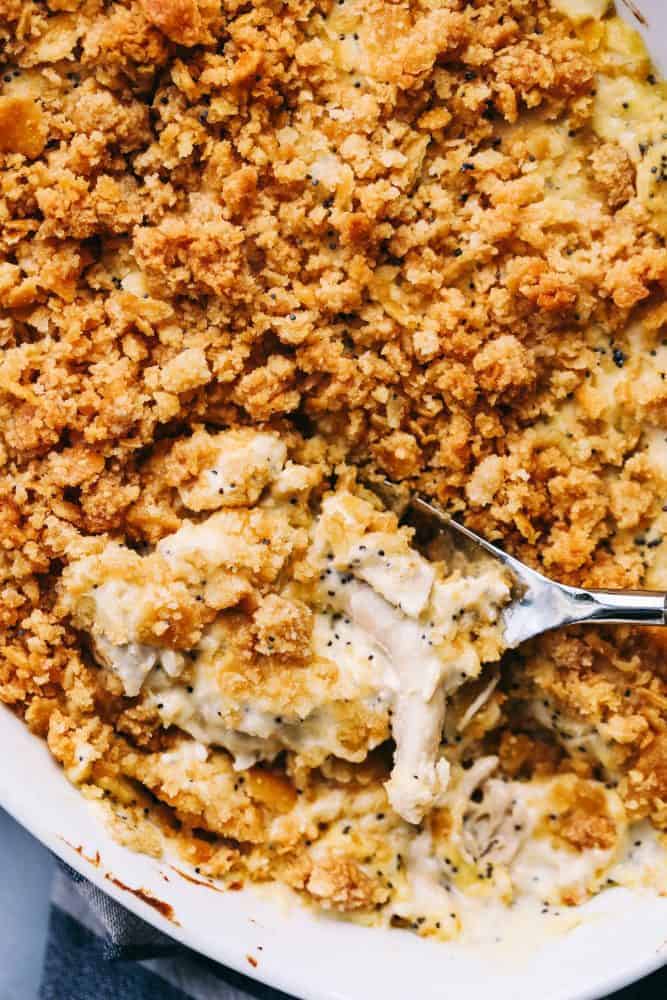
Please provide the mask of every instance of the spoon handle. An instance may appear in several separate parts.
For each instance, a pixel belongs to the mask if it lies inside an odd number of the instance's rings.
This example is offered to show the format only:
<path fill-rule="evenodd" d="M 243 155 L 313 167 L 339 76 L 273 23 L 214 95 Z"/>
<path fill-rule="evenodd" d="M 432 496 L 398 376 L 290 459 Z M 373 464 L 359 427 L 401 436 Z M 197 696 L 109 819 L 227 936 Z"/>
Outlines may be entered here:
<path fill-rule="evenodd" d="M 406 505 L 450 528 L 501 561 L 511 572 L 524 589 L 523 594 L 505 608 L 503 615 L 505 637 L 508 648 L 514 648 L 522 642 L 553 629 L 569 625 L 589 622 L 667 626 L 667 593 L 653 591 L 584 589 L 561 584 L 549 579 L 483 538 L 419 495 L 408 495 Z M 397 489 L 387 481 L 382 485 L 386 489 Z"/>
<path fill-rule="evenodd" d="M 657 625 L 667 625 L 667 596 L 666 592 L 623 590 L 587 590 L 566 587 L 574 602 L 576 617 L 573 621 L 582 622 L 599 622 Z"/>

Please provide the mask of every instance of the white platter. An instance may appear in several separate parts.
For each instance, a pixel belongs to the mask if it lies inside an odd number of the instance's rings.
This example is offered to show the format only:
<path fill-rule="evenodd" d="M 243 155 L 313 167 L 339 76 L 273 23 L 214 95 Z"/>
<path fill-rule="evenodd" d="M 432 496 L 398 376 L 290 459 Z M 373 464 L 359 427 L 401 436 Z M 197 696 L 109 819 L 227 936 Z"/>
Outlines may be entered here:
<path fill-rule="evenodd" d="M 213 959 L 306 1000 L 402 1000 L 414 994 L 421 1000 L 442 1000 L 460 992 L 469 1000 L 486 1000 L 491 990 L 496 1000 L 595 1000 L 667 963 L 667 899 L 620 889 L 609 890 L 578 911 L 579 926 L 536 945 L 528 942 L 506 951 L 495 945 L 472 948 L 457 943 L 435 944 L 406 933 L 363 929 L 315 915 L 299 907 L 286 907 L 250 890 L 223 893 L 187 880 L 167 863 L 137 855 L 114 844 L 86 802 L 66 781 L 44 746 L 5 708 L 0 709 L 0 745 L 4 750 L 0 779 L 0 804 L 54 852 L 135 913 L 183 943 Z M 648 24 L 642 28 L 657 61 L 667 67 L 667 3 L 663 0 L 637 0 Z M 143 900 L 130 890 L 140 890 Z"/>

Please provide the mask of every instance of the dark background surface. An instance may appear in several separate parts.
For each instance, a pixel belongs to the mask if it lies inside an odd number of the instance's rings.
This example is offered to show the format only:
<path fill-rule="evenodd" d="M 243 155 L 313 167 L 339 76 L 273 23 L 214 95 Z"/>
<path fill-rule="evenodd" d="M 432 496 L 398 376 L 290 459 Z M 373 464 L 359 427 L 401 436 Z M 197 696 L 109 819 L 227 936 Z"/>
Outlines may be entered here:
<path fill-rule="evenodd" d="M 4 811 L 0 810 L 0 918 L 2 929 L 0 936 L 0 1000 L 36 1000 L 45 946 L 49 906 L 49 894 L 54 862 L 49 852 L 11 819 Z"/>
<path fill-rule="evenodd" d="M 36 1000 L 38 991 L 46 942 L 50 885 L 55 862 L 49 852 L 11 819 L 7 814 L 0 810 L 0 915 L 2 926 L 0 937 L 0 1000 Z M 647 979 L 613 995 L 613 1000 L 667 1000 L 667 967 Z"/>

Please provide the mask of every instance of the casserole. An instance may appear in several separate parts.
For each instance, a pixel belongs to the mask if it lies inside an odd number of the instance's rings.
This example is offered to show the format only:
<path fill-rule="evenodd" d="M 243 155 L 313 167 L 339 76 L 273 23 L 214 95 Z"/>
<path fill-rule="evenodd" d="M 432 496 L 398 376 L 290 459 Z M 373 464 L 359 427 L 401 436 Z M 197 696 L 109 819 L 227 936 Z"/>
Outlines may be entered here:
<path fill-rule="evenodd" d="M 172 921 L 178 920 L 184 926 L 184 917 L 179 914 L 179 908 L 172 902 L 164 898 L 164 893 L 160 894 L 156 885 L 149 885 L 148 878 L 145 879 L 146 884 L 139 885 L 129 882 L 125 876 L 116 872 L 110 867 L 104 867 L 111 864 L 103 855 L 99 862 L 96 859 L 97 848 L 94 853 L 90 853 L 90 845 L 80 843 L 76 843 L 70 839 L 69 831 L 64 831 L 60 835 L 65 837 L 74 845 L 73 849 L 81 852 L 81 856 L 85 855 L 96 860 L 90 862 L 93 867 L 100 866 L 102 872 L 99 876 L 116 889 L 121 890 L 126 893 L 131 891 L 133 887 L 139 894 L 140 901 L 145 905 L 158 912 L 162 913 L 163 917 Z M 605 893 L 603 897 L 586 910 L 586 914 L 590 908 L 595 914 L 599 910 L 604 911 L 607 904 L 607 898 L 617 893 Z M 165 884 L 168 885 L 173 881 L 174 877 L 169 875 L 164 865 L 157 869 L 158 877 L 162 880 L 169 879 Z M 307 991 L 310 995 L 312 991 L 310 983 L 307 987 L 297 985 L 289 987 L 296 991 Z M 303 934 L 300 929 L 292 934 L 295 939 L 299 939 L 299 943 L 303 945 Z M 576 995 L 576 990 L 573 994 L 571 985 L 565 984 L 562 986 L 566 991 L 564 995 Z M 586 919 L 583 915 L 583 910 L 582 913 L 578 913 L 573 917 L 576 923 L 583 919 L 586 924 Z M 405 808 L 406 815 L 412 817 L 413 813 L 412 806 L 408 803 Z M 456 973 L 457 977 L 464 978 L 465 973 L 463 969 L 459 968 Z M 333 933 L 333 924 L 327 923 L 327 933 Z M 618 367 L 622 367 L 623 361 L 622 355 L 616 363 Z M 412 945 L 406 946 L 406 954 L 412 953 Z M 211 945 L 202 941 L 201 946 L 210 949 Z M 516 982 L 512 987 L 515 996 L 518 988 Z M 397 983 L 400 981 L 398 974 L 392 980 Z M 228 906 L 229 900 L 226 895 L 224 906 Z M 255 962 L 259 962 L 258 958 L 249 953 Z M 177 871 L 176 876 L 187 881 L 184 875 L 179 876 Z M 514 958 L 511 964 L 516 964 L 518 969 L 519 964 Z M 77 824 L 77 829 L 84 829 L 81 825 Z M 506 941 L 502 942 L 506 947 L 510 947 Z M 299 916 L 294 918 L 298 921 L 302 918 Z M 314 923 L 318 925 L 322 922 L 318 920 Z M 43 783 L 40 780 L 40 792 Z M 346 930 L 342 932 L 347 935 L 349 931 Z M 448 949 L 447 954 L 451 954 L 451 949 Z M 438 961 L 445 961 L 442 956 Z M 349 992 L 350 986 L 348 990 L 349 995 L 355 995 Z M 561 943 L 559 938 L 559 947 L 560 949 Z M 170 377 L 176 374 L 172 372 Z M 187 933 L 179 931 L 176 933 Z M 249 964 L 254 967 L 253 962 Z M 645 934 L 645 927 L 642 928 Z M 559 960 L 562 961 L 562 954 Z M 420 962 L 423 968 L 423 961 Z M 271 971 L 267 974 L 272 975 Z M 479 947 L 485 947 L 480 944 Z M 462 949 L 460 954 L 464 953 Z M 545 960 L 543 954 L 542 959 Z"/>

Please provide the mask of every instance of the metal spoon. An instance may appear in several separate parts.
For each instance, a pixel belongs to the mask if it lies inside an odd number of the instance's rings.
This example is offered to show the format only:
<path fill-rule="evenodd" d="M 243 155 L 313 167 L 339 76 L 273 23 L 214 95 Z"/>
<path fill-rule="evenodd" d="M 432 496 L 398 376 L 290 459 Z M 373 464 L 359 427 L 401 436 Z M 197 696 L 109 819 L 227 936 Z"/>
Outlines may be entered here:
<path fill-rule="evenodd" d="M 475 545 L 480 547 L 508 568 L 517 582 L 520 596 L 503 611 L 505 640 L 508 648 L 514 648 L 526 640 L 562 626 L 591 622 L 619 624 L 667 625 L 667 593 L 653 591 L 584 589 L 561 584 L 544 576 L 489 542 L 452 518 L 443 511 L 419 495 L 405 495 L 395 484 L 385 481 L 380 490 L 392 490 L 395 496 L 402 497 L 402 510 L 410 509 L 446 525 Z"/>

